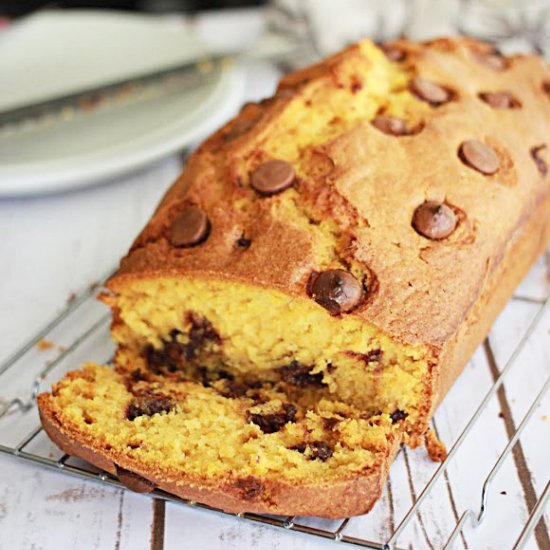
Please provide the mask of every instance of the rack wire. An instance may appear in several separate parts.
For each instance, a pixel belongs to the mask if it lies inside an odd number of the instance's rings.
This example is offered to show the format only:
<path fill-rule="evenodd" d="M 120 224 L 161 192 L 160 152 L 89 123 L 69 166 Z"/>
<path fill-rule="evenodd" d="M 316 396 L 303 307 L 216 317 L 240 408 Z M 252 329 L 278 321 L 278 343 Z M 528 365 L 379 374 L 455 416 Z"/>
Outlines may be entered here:
<path fill-rule="evenodd" d="M 54 459 L 42 450 L 34 448 L 36 442 L 45 435 L 36 415 L 35 397 L 46 385 L 59 378 L 70 368 L 75 368 L 74 353 L 87 347 L 105 355 L 101 358 L 107 363 L 112 353 L 108 332 L 110 316 L 95 300 L 96 285 L 72 299 L 65 309 L 0 365 L 0 452 L 45 467 L 124 489 L 116 478 L 66 454 Z M 550 296 L 539 300 L 527 300 L 539 309 L 495 381 L 476 407 L 460 434 L 450 447 L 447 459 L 435 469 L 417 496 L 413 495 L 412 504 L 383 541 L 350 534 L 350 527 L 357 518 L 346 519 L 334 522 L 316 523 L 305 518 L 267 516 L 247 513 L 237 514 L 238 517 L 284 529 L 376 550 L 401 550 L 400 541 L 403 534 L 420 514 L 422 507 L 434 491 L 434 487 L 443 477 L 447 478 L 449 468 L 476 425 L 487 411 L 488 406 L 505 383 L 511 371 L 528 344 L 540 330 L 543 319 L 550 320 Z M 479 488 L 478 505 L 466 508 L 460 515 L 455 511 L 456 522 L 442 548 L 450 549 L 468 525 L 476 529 L 491 512 L 488 502 L 493 486 L 493 482 L 531 421 L 535 412 L 550 389 L 550 374 L 533 400 L 529 403 L 519 423 Z M 509 546 L 515 550 L 523 548 L 542 519 L 550 497 L 550 478 L 528 514 L 519 535 Z M 45 364 L 37 349 L 42 341 L 57 338 L 63 335 L 69 344 L 50 351 L 55 356 Z M 196 502 L 183 500 L 157 489 L 151 497 L 225 514 L 224 512 Z M 10 397 L 2 399 L 5 388 L 13 388 Z"/>

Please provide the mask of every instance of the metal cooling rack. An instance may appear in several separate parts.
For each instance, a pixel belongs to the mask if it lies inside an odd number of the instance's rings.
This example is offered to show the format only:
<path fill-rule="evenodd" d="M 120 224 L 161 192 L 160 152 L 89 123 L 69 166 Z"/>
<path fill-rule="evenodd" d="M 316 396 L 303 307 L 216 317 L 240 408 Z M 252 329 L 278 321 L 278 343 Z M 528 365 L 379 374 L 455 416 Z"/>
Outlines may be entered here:
<path fill-rule="evenodd" d="M 97 284 L 71 300 L 65 309 L 0 366 L 0 398 L 6 387 L 14 388 L 14 393 L 0 401 L 0 452 L 4 453 L 35 464 L 117 487 L 124 488 L 116 479 L 84 462 L 68 455 L 52 458 L 52 446 L 39 425 L 34 398 L 68 370 L 76 367 L 75 358 L 82 352 L 84 359 L 108 362 L 113 353 L 108 333 L 110 315 L 95 300 Z M 310 535 L 378 550 L 398 550 L 402 534 L 420 514 L 422 506 L 431 495 L 439 480 L 448 476 L 449 467 L 476 425 L 487 413 L 488 406 L 495 397 L 529 341 L 533 338 L 544 316 L 550 315 L 550 296 L 543 300 L 535 300 L 516 297 L 520 301 L 529 301 L 539 309 L 506 364 L 471 416 L 460 434 L 450 447 L 447 459 L 434 469 L 421 491 L 412 491 L 412 504 L 391 529 L 385 540 L 377 541 L 350 534 L 350 527 L 357 518 L 329 522 L 310 518 L 264 516 L 255 514 L 236 514 L 240 518 Z M 476 529 L 491 511 L 488 500 L 493 481 L 512 452 L 550 387 L 549 375 L 533 401 L 528 404 L 521 420 L 479 488 L 478 506 L 466 509 L 460 514 L 454 509 L 455 524 L 442 548 L 451 548 L 467 524 Z M 543 513 L 550 498 L 550 478 L 536 501 L 530 508 L 521 532 L 509 548 L 522 549 L 540 521 L 545 529 Z M 158 490 L 150 494 L 155 498 L 225 514 L 221 511 L 195 502 L 180 499 Z M 51 346 L 44 340 L 58 341 L 65 341 L 64 346 Z M 399 454 L 405 455 L 408 469 L 412 454 L 405 450 Z M 52 358 L 44 364 L 44 352 Z M 437 414 L 433 426 L 437 431 Z"/>

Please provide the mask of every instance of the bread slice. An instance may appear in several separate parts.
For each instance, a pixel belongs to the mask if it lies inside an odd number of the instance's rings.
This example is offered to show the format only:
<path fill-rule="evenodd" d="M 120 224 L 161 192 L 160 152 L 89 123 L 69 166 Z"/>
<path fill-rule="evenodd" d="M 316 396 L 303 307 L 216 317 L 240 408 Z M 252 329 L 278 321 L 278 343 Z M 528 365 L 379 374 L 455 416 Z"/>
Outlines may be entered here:
<path fill-rule="evenodd" d="M 242 434 L 258 429 L 253 414 L 280 414 L 283 404 L 296 408 L 296 417 L 281 424 L 276 432 L 261 435 L 252 447 L 277 442 L 272 461 L 279 469 L 274 479 L 258 466 L 234 465 L 216 440 L 216 452 L 196 460 L 233 464 L 231 473 L 196 478 L 190 462 L 178 469 L 164 456 L 153 462 L 134 460 L 119 448 L 112 455 L 99 445 L 99 434 L 86 440 L 87 427 L 68 427 L 71 398 L 41 397 L 41 411 L 54 439 L 70 438 L 95 454 L 158 483 L 187 479 L 177 487 L 202 487 L 219 506 L 241 511 L 275 510 L 279 513 L 342 516 L 362 513 L 372 505 L 398 443 L 418 444 L 436 407 L 485 335 L 513 290 L 550 239 L 550 183 L 548 177 L 550 130 L 550 73 L 538 57 L 504 57 L 484 43 L 460 37 L 419 44 L 403 40 L 379 48 L 367 40 L 314 66 L 285 77 L 273 98 L 245 106 L 239 115 L 199 147 L 107 285 L 103 299 L 113 310 L 112 334 L 118 346 L 110 385 L 126 388 L 130 379 L 147 386 L 127 387 L 112 433 L 125 433 L 123 426 L 136 425 L 122 414 L 133 391 L 183 391 L 187 397 L 204 395 L 205 405 L 190 412 L 201 427 L 207 420 L 206 411 L 221 399 L 220 422 L 235 407 L 241 411 Z M 312 457 L 325 440 L 315 429 L 330 407 L 338 409 L 341 421 L 359 423 L 356 442 L 332 431 L 334 453 L 324 461 Z M 222 481 L 236 478 L 261 484 L 288 483 L 279 500 L 270 488 L 260 500 L 265 508 L 233 492 L 231 507 Z M 162 423 L 183 414 L 185 399 L 173 411 L 152 416 L 150 421 Z M 385 442 L 376 452 L 368 445 L 383 426 Z M 327 499 L 301 498 L 306 487 L 320 489 Z M 223 435 L 209 425 L 202 438 L 218 440 Z M 107 391 L 97 401 L 108 406 L 115 392 Z M 196 445 L 197 434 L 180 440 L 180 446 Z M 255 390 L 270 394 L 254 405 Z M 349 462 L 337 462 L 341 448 Z M 288 439 L 298 430 L 302 440 Z M 288 469 L 288 460 L 301 463 Z"/>
<path fill-rule="evenodd" d="M 249 512 L 340 517 L 369 511 L 380 493 L 388 468 L 400 441 L 400 420 L 394 421 L 386 414 L 368 416 L 348 406 L 321 399 L 313 408 L 304 395 L 290 403 L 287 394 L 277 387 L 241 388 L 237 397 L 232 382 L 223 378 L 207 387 L 192 381 L 166 381 L 152 383 L 119 374 L 106 366 L 87 364 L 83 370 L 73 372 L 54 387 L 52 393 L 38 396 L 42 422 L 49 436 L 67 453 L 79 456 L 118 477 L 134 490 L 149 491 L 157 487 L 186 499 L 202 502 L 229 512 Z"/>

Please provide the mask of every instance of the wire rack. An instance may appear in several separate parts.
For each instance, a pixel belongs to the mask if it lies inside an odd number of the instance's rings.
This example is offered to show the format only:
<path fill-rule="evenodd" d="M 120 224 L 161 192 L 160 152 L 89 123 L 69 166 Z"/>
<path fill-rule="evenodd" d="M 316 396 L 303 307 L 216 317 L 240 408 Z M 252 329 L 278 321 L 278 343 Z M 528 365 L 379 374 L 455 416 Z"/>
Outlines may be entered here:
<path fill-rule="evenodd" d="M 426 513 L 422 519 L 423 510 L 434 500 L 442 507 L 441 486 L 446 487 L 452 507 L 452 521 L 448 522 L 445 537 L 438 543 L 429 543 L 430 548 L 454 548 L 457 542 L 468 549 L 464 535 L 465 529 L 475 530 L 490 516 L 495 490 L 495 480 L 509 464 L 526 430 L 533 429 L 533 416 L 550 389 L 548 364 L 541 366 L 546 380 L 536 383 L 534 395 L 521 403 L 521 414 L 508 430 L 505 443 L 489 464 L 480 464 L 477 477 L 469 471 L 468 478 L 475 478 L 473 492 L 474 498 L 460 508 L 453 497 L 450 479 L 457 457 L 464 449 L 479 424 L 486 421 L 490 411 L 502 396 L 508 379 L 531 343 L 546 346 L 550 324 L 550 297 L 535 299 L 515 296 L 516 303 L 527 303 L 533 313 L 523 326 L 517 341 L 501 369 L 494 372 L 488 389 L 476 397 L 456 435 L 449 446 L 448 458 L 439 465 L 429 463 L 424 456 L 402 449 L 393 467 L 383 495 L 373 512 L 359 518 L 332 521 L 309 518 L 267 516 L 247 513 L 237 515 L 247 520 L 377 550 L 398 550 L 408 545 L 406 531 L 426 530 Z M 49 442 L 38 421 L 34 397 L 67 372 L 86 360 L 109 362 L 113 351 L 108 332 L 110 315 L 95 299 L 97 284 L 71 299 L 65 309 L 0 366 L 0 452 L 13 456 L 17 459 L 122 488 L 116 479 L 78 459 L 62 453 Z M 539 491 L 525 506 L 523 523 L 509 547 L 515 549 L 523 548 L 529 540 L 533 544 L 533 531 L 542 531 L 536 542 L 541 549 L 548 537 L 544 516 L 546 506 L 550 498 L 550 472 L 545 465 L 546 484 L 540 484 Z M 223 513 L 200 503 L 182 500 L 161 491 L 154 491 L 151 497 Z M 448 398 L 435 416 L 433 427 L 437 431 L 446 419 L 441 411 Z M 526 365 L 541 369 L 540 364 L 527 358 L 522 366 L 524 377 Z M 408 473 L 408 483 L 400 479 L 399 468 L 404 465 Z M 409 501 L 400 494 L 409 490 L 411 494 Z M 471 369 L 471 377 L 476 371 L 475 364 Z M 486 340 L 485 351 L 491 351 Z M 64 342 L 55 346 L 50 342 Z M 372 522 L 380 524 L 373 529 Z"/>

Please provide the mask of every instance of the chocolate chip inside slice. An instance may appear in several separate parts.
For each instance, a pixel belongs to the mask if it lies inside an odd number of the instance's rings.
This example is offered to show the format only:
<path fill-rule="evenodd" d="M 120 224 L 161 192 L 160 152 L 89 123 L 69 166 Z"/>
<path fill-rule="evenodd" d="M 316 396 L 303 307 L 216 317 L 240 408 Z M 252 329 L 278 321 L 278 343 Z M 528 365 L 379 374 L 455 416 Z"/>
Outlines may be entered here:
<path fill-rule="evenodd" d="M 500 92 L 485 92 L 479 93 L 479 97 L 485 102 L 492 107 L 498 109 L 513 109 L 521 107 L 519 100 L 515 99 L 511 92 L 507 91 L 502 91 Z"/>
<path fill-rule="evenodd" d="M 398 409 L 389 415 L 393 424 L 400 421 L 404 420 L 408 417 L 408 413 L 405 412 L 401 410 Z"/>
<path fill-rule="evenodd" d="M 164 412 L 169 413 L 175 406 L 175 404 L 171 398 L 162 394 L 149 393 L 134 397 L 127 407 L 127 419 L 132 421 L 141 416 L 151 416 Z"/>
<path fill-rule="evenodd" d="M 317 459 L 323 462 L 329 459 L 333 454 L 333 450 L 330 445 L 324 442 L 320 441 L 316 441 L 310 445 L 311 453 L 310 457 L 313 461 Z"/>
<path fill-rule="evenodd" d="M 457 216 L 453 209 L 446 204 L 434 201 L 427 201 L 415 209 L 413 217 L 412 224 L 415 230 L 421 235 L 432 240 L 439 240 L 444 239 L 451 235 L 456 228 L 458 221 Z"/>
<path fill-rule="evenodd" d="M 117 479 L 127 488 L 137 493 L 150 493 L 156 488 L 155 484 L 143 477 L 135 473 L 125 469 L 115 464 Z"/>
<path fill-rule="evenodd" d="M 303 388 L 310 386 L 318 387 L 322 387 L 325 385 L 323 381 L 323 373 L 321 372 L 313 374 L 311 372 L 311 367 L 300 364 L 298 361 L 294 360 L 287 365 L 278 369 L 279 372 L 283 381 L 291 385 Z"/>
<path fill-rule="evenodd" d="M 210 223 L 207 214 L 200 208 L 190 206 L 185 208 L 172 225 L 170 233 L 170 240 L 173 246 L 178 247 L 190 247 L 199 245 L 207 238 L 210 230 Z"/>
<path fill-rule="evenodd" d="M 333 315 L 337 315 L 343 313 L 348 312 L 355 308 L 362 300 L 364 296 L 362 284 L 351 274 L 341 269 L 335 269 L 322 272 L 316 275 L 310 283 L 309 288 L 311 297 Z"/>
<path fill-rule="evenodd" d="M 251 180 L 252 187 L 259 193 L 265 196 L 269 196 L 280 193 L 289 187 L 294 183 L 296 177 L 294 168 L 287 162 L 280 160 L 271 160 L 262 164 L 252 173 Z"/>
<path fill-rule="evenodd" d="M 386 134 L 396 136 L 400 136 L 405 135 L 408 133 L 405 121 L 399 118 L 389 116 L 385 115 L 379 115 L 372 120 L 371 124 L 379 130 Z"/>
<path fill-rule="evenodd" d="M 260 428 L 262 432 L 268 434 L 277 432 L 283 428 L 285 424 L 295 421 L 297 409 L 295 405 L 287 403 L 283 403 L 281 411 L 268 414 L 253 413 L 249 415 L 249 420 Z"/>
<path fill-rule="evenodd" d="M 462 143 L 459 148 L 459 157 L 465 164 L 478 171 L 486 175 L 494 174 L 500 168 L 500 161 L 498 155 L 492 148 L 477 140 L 467 140 Z"/>
<path fill-rule="evenodd" d="M 419 76 L 415 76 L 411 82 L 411 90 L 414 95 L 433 106 L 439 106 L 451 100 L 452 96 L 450 91 L 440 85 Z"/>

